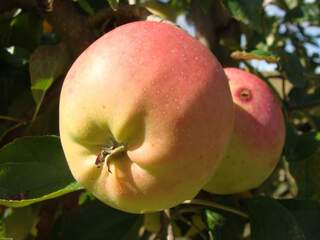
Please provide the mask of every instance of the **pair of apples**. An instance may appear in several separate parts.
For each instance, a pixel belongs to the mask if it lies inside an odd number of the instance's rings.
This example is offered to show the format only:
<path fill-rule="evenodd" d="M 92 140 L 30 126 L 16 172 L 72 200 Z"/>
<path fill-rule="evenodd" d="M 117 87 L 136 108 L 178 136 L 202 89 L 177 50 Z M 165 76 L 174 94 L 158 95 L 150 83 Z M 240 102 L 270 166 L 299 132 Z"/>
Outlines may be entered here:
<path fill-rule="evenodd" d="M 170 24 L 147 21 L 140 21 L 121 26 L 106 34 L 96 41 L 80 55 L 67 74 L 61 93 L 60 104 L 60 130 L 62 145 L 71 171 L 76 179 L 99 199 L 110 206 L 127 212 L 138 213 L 157 211 L 177 205 L 185 200 L 193 198 L 202 188 L 213 193 L 226 194 L 241 192 L 259 186 L 273 170 L 280 156 L 284 141 L 284 123 L 280 105 L 266 84 L 255 76 L 240 69 L 230 68 L 223 69 L 213 54 L 196 40 L 179 28 Z"/>

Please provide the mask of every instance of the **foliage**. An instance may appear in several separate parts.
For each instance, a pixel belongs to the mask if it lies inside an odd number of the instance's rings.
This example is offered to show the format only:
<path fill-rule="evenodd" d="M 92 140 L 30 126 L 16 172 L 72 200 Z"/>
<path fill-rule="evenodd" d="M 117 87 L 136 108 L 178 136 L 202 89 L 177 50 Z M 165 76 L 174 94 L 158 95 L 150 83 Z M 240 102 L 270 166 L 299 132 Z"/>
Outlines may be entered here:
<path fill-rule="evenodd" d="M 243 239 L 262 240 L 267 239 L 308 240 L 319 239 L 320 215 L 319 195 L 320 137 L 320 5 L 318 1 L 288 0 L 221 0 L 217 1 L 175 0 L 162 1 L 150 0 L 107 0 L 25 0 L 0 1 L 0 237 L 13 237 L 12 228 L 21 233 L 18 239 L 160 239 L 173 234 L 183 239 Z M 273 175 L 259 188 L 245 193 L 229 196 L 214 196 L 202 191 L 197 198 L 202 200 L 184 204 L 170 210 L 170 214 L 161 213 L 152 217 L 161 227 L 144 227 L 143 216 L 123 213 L 101 204 L 75 183 L 66 165 L 58 136 L 58 101 L 63 78 L 72 61 L 97 37 L 121 24 L 145 18 L 151 12 L 181 24 L 181 19 L 185 19 L 182 26 L 210 48 L 224 66 L 240 66 L 248 69 L 266 81 L 282 102 L 287 124 L 287 136 L 282 158 Z M 170 221 L 165 221 L 166 215 Z M 169 231 L 171 225 L 173 232 Z"/>

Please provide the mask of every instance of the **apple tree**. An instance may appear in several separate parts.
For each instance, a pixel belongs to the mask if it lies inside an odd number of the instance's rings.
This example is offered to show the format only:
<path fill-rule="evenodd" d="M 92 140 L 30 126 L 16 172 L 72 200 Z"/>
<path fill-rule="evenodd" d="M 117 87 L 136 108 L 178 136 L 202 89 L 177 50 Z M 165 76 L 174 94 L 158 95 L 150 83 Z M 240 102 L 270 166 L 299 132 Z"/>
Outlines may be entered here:
<path fill-rule="evenodd" d="M 272 239 L 291 240 L 320 240 L 320 156 L 320 4 L 318 0 L 201 0 L 21 0 L 2 0 L 0 4 L 0 239 L 49 239 L 82 239 L 86 240 L 119 239 L 155 239 L 268 240 Z M 262 79 L 279 103 L 284 117 L 285 134 L 284 145 L 277 157 L 277 164 L 263 183 L 236 193 L 222 195 L 202 190 L 192 199 L 188 199 L 173 207 L 160 211 L 135 214 L 117 210 L 99 201 L 94 195 L 75 180 L 68 166 L 60 139 L 59 122 L 59 103 L 61 90 L 68 70 L 81 53 L 101 36 L 122 25 L 141 20 L 155 21 L 165 24 L 175 24 L 192 36 L 213 53 L 223 67 L 241 68 Z M 226 167 L 226 175 L 236 184 L 240 178 L 259 171 L 249 168 L 231 175 Z M 262 114 L 270 110 L 267 104 L 260 108 Z M 252 149 L 252 154 L 256 154 L 259 149 Z M 122 67 L 114 66 L 117 71 Z"/>

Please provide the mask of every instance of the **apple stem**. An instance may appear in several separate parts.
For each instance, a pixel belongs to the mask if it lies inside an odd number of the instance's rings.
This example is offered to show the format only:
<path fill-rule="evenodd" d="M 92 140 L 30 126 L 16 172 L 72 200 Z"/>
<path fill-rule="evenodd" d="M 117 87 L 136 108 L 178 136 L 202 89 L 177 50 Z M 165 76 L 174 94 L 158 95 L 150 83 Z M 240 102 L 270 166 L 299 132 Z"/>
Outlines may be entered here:
<path fill-rule="evenodd" d="M 106 163 L 107 167 L 109 173 L 112 173 L 110 169 L 110 161 L 111 157 L 117 154 L 119 154 L 125 151 L 126 151 L 126 149 L 125 145 L 118 145 L 116 146 L 112 149 L 110 150 L 108 156 L 107 154 L 105 161 L 106 159 Z"/>
<path fill-rule="evenodd" d="M 233 213 L 247 219 L 249 219 L 249 215 L 246 213 L 240 210 L 227 206 L 214 202 L 209 201 L 200 199 L 194 199 L 192 200 L 187 200 L 182 203 L 183 204 L 190 204 L 199 205 L 212 208 L 223 210 L 227 212 Z"/>
<path fill-rule="evenodd" d="M 105 162 L 109 173 L 112 173 L 110 169 L 110 161 L 111 157 L 115 155 L 126 151 L 126 146 L 122 144 L 118 144 L 115 140 L 112 139 L 112 145 L 110 146 L 104 146 L 98 155 L 96 160 L 95 162 L 95 166 L 96 164 L 97 168 L 100 168 L 103 162 Z"/>

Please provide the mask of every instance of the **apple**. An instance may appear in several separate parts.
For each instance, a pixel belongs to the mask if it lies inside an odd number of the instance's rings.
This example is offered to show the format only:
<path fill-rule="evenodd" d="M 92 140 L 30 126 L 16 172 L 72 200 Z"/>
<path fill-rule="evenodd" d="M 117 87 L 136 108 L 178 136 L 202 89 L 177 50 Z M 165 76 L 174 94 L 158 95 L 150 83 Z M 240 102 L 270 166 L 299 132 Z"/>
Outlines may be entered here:
<path fill-rule="evenodd" d="M 225 68 L 225 73 L 229 79 L 229 83 L 235 107 L 234 131 L 229 145 L 223 160 L 204 189 L 209 192 L 217 194 L 232 194 L 241 192 L 258 187 L 265 181 L 272 172 L 280 159 L 284 143 L 285 135 L 285 130 L 284 119 L 280 103 L 266 83 L 255 75 L 240 69 L 234 68 Z"/>
<path fill-rule="evenodd" d="M 233 125 L 233 104 L 227 78 L 220 64 L 210 51 L 181 29 L 170 24 L 148 21 L 138 21 L 121 26 L 102 36 L 84 51 L 73 64 L 67 74 L 62 88 L 60 100 L 60 132 L 62 145 L 68 164 L 75 179 L 104 203 L 121 210 L 134 213 L 140 213 L 157 211 L 175 206 L 187 199 L 193 198 L 207 182 L 219 164 L 231 136 Z"/>

